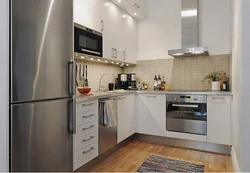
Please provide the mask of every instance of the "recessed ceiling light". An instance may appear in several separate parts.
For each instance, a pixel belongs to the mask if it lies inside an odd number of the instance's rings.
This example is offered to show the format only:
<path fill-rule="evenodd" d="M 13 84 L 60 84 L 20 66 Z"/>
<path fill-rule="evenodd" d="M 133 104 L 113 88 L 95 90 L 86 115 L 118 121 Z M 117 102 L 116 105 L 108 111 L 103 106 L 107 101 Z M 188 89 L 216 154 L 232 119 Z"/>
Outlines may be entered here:
<path fill-rule="evenodd" d="M 134 15 L 136 16 L 137 14 L 135 11 Z"/>
<path fill-rule="evenodd" d="M 105 59 L 105 63 L 108 63 L 107 59 L 106 61 Z"/>
<path fill-rule="evenodd" d="M 111 4 L 108 2 L 107 2 L 103 5 L 108 6 Z"/>
<path fill-rule="evenodd" d="M 126 66 L 129 66 L 129 64 L 126 64 Z"/>
<path fill-rule="evenodd" d="M 121 3 L 121 0 L 118 0 L 118 3 Z"/>
<path fill-rule="evenodd" d="M 80 57 L 83 59 L 86 57 L 82 56 Z"/>
<path fill-rule="evenodd" d="M 124 18 L 125 18 L 128 16 L 126 15 L 121 16 Z"/>
<path fill-rule="evenodd" d="M 119 65 L 119 62 L 115 63 L 118 65 Z"/>
<path fill-rule="evenodd" d="M 90 58 L 90 60 L 94 60 L 94 58 Z"/>
<path fill-rule="evenodd" d="M 113 60 L 111 63 L 112 64 L 114 64 Z"/>
<path fill-rule="evenodd" d="M 97 61 L 101 61 L 99 58 Z"/>

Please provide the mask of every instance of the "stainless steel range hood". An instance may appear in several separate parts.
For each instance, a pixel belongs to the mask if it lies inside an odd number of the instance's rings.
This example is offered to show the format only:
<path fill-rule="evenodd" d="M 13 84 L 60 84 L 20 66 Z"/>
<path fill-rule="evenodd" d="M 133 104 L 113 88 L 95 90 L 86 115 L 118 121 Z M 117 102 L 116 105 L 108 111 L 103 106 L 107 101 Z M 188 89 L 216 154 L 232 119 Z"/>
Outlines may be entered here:
<path fill-rule="evenodd" d="M 182 48 L 180 49 L 169 50 L 168 53 L 170 55 L 177 58 L 178 57 L 188 57 L 203 56 L 207 56 L 209 55 L 208 51 L 208 47 L 199 47 L 199 0 L 182 0 L 182 9 L 181 13 L 182 25 Z"/>

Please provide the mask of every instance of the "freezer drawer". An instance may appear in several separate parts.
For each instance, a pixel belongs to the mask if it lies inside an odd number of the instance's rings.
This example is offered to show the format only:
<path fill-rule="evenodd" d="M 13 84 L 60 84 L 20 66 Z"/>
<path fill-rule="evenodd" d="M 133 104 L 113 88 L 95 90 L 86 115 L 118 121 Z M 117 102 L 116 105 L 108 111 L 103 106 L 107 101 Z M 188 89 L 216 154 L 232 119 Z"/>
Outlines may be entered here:
<path fill-rule="evenodd" d="M 54 171 L 61 172 L 69 172 L 73 170 L 73 139 L 72 128 L 73 124 L 72 122 L 73 114 L 72 100 L 68 99 L 58 100 L 15 105 L 11 105 L 11 171 L 16 172 L 50 172 Z"/>

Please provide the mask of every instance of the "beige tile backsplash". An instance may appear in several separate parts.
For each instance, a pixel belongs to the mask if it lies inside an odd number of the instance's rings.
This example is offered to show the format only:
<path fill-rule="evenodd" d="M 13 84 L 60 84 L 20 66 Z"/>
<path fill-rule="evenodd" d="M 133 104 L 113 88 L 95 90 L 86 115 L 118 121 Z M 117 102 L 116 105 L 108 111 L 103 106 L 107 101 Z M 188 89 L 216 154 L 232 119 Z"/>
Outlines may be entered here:
<path fill-rule="evenodd" d="M 118 76 L 118 74 L 123 72 L 123 69 L 116 65 L 106 64 L 102 64 L 93 62 L 81 61 L 77 60 L 79 61 L 76 61 L 76 64 L 81 64 L 88 65 L 88 75 L 89 87 L 91 87 L 91 92 L 95 92 L 98 91 L 99 85 L 99 81 L 102 75 L 106 73 L 112 73 Z M 104 77 L 102 81 L 102 85 L 107 89 L 108 87 L 108 83 L 114 83 L 115 81 L 114 76 L 109 74 Z"/>
<path fill-rule="evenodd" d="M 144 82 L 148 84 L 149 89 L 153 89 L 153 79 L 155 74 L 160 74 L 162 79 L 163 73 L 165 77 L 165 81 L 169 84 L 170 90 L 189 90 L 191 91 L 200 90 L 204 91 L 211 90 L 211 85 L 206 82 L 201 82 L 206 75 L 212 72 L 221 70 L 225 72 L 231 81 L 231 60 L 230 55 L 215 55 L 217 56 L 196 57 L 180 58 L 166 59 L 152 60 L 148 60 L 138 61 L 137 66 L 133 67 L 129 67 L 125 68 L 125 73 L 136 73 L 137 77 L 137 82 Z"/>
<path fill-rule="evenodd" d="M 137 82 L 143 82 L 147 83 L 150 90 L 154 89 L 153 88 L 153 80 L 155 73 L 156 75 L 160 74 L 162 79 L 163 73 L 165 77 L 165 81 L 169 84 L 170 90 L 188 90 L 192 91 L 199 90 L 208 91 L 206 90 L 211 90 L 211 85 L 206 82 L 202 83 L 203 78 L 209 73 L 221 70 L 225 72 L 229 77 L 231 86 L 231 59 L 230 55 L 217 55 L 215 56 L 199 57 L 177 58 L 170 59 L 148 60 L 138 61 L 137 66 L 125 67 L 124 72 L 127 73 L 136 73 L 137 78 Z M 99 80 L 103 74 L 108 73 L 112 73 L 116 75 L 123 72 L 123 70 L 119 66 L 107 64 L 101 64 L 94 62 L 81 61 L 77 61 L 77 64 L 82 63 L 80 64 L 88 65 L 88 75 L 89 85 L 92 89 L 92 92 L 96 92 L 98 90 L 98 86 Z M 114 83 L 114 77 L 111 75 L 106 75 L 102 81 L 102 85 L 107 89 L 110 82 Z"/>

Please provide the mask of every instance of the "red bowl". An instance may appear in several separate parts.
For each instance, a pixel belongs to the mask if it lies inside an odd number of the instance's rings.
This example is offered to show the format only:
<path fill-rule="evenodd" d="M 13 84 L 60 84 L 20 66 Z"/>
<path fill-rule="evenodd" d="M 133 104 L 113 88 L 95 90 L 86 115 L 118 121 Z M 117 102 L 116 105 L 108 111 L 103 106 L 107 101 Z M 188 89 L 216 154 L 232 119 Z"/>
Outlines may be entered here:
<path fill-rule="evenodd" d="M 85 87 L 80 87 L 78 88 L 77 88 L 79 93 L 84 94 L 86 94 L 90 92 L 91 90 L 91 88 Z"/>

